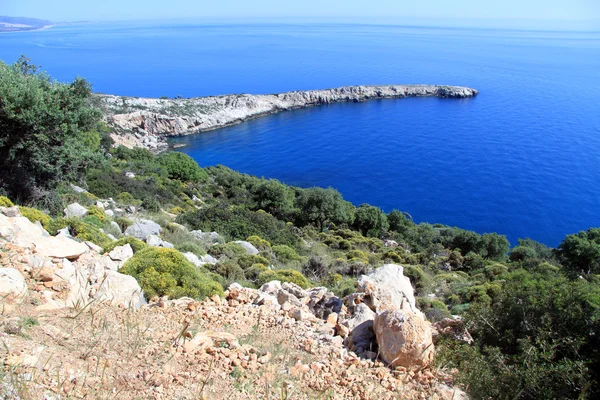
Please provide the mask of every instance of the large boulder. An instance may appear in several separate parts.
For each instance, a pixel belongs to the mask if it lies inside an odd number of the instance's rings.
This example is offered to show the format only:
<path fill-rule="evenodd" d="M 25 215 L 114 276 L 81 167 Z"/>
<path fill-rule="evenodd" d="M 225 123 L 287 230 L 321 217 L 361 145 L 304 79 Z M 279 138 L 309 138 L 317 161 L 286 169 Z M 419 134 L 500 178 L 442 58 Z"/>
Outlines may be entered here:
<path fill-rule="evenodd" d="M 408 277 L 403 275 L 403 267 L 395 264 L 386 264 L 366 275 L 362 275 L 357 282 L 358 291 L 364 293 L 364 300 L 374 312 L 380 312 L 386 310 L 409 310 L 413 312 L 419 312 L 416 306 L 413 288 Z"/>
<path fill-rule="evenodd" d="M 84 207 L 77 203 L 73 203 L 69 205 L 64 209 L 64 213 L 67 218 L 74 217 L 78 217 L 80 218 L 84 216 L 88 213 L 88 210 Z"/>
<path fill-rule="evenodd" d="M 159 236 L 152 234 L 147 237 L 146 242 L 149 246 L 155 247 L 174 248 L 174 245 L 166 241 L 162 240 Z"/>
<path fill-rule="evenodd" d="M 431 324 L 422 317 L 422 314 L 418 314 L 404 309 L 398 309 L 394 310 L 385 310 L 377 314 L 374 319 L 373 328 L 377 341 L 380 357 L 392 367 L 401 366 L 407 368 L 419 368 L 427 366 L 433 361 L 434 353 L 434 346 L 432 340 L 432 333 Z"/>
<path fill-rule="evenodd" d="M 13 268 L 0 268 L 0 298 L 4 301 L 12 301 L 17 300 L 26 295 L 28 291 L 25 279 L 19 271 Z"/>
<path fill-rule="evenodd" d="M 246 241 L 235 241 L 234 243 L 238 244 L 243 247 L 247 254 L 252 255 L 256 255 L 260 252 L 259 251 L 255 246 L 250 243 Z"/>
<path fill-rule="evenodd" d="M 35 246 L 35 250 L 40 256 L 58 258 L 75 259 L 85 253 L 89 250 L 88 246 L 84 243 L 78 242 L 66 236 L 58 236 L 54 237 L 50 236 L 37 239 L 33 242 Z"/>
<path fill-rule="evenodd" d="M 14 217 L 8 217 L 0 213 L 0 237 L 20 247 L 30 248 L 34 247 L 34 241 L 44 238 L 50 236 L 40 225 L 32 223 L 30 220 L 25 217 L 20 216 Z"/>
<path fill-rule="evenodd" d="M 159 224 L 153 221 L 148 220 L 140 219 L 126 229 L 125 234 L 127 236 L 132 236 L 143 241 L 147 240 L 150 235 L 160 235 L 162 229 Z"/>
<path fill-rule="evenodd" d="M 122 274 L 111 270 L 107 270 L 104 277 L 99 283 L 93 296 L 95 300 L 103 302 L 109 302 L 112 306 L 118 306 L 131 307 L 136 309 L 147 303 L 144 297 L 143 292 L 136 279 L 131 276 Z"/>

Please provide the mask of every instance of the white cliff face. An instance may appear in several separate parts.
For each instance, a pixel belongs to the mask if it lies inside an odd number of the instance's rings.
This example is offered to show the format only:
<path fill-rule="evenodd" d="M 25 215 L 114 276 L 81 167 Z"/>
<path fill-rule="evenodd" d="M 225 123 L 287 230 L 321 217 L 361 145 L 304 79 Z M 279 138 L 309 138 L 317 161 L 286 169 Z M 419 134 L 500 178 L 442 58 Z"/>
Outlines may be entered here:
<path fill-rule="evenodd" d="M 163 136 L 181 136 L 224 127 L 262 116 L 288 110 L 338 102 L 357 102 L 373 99 L 414 97 L 467 98 L 478 95 L 477 90 L 465 87 L 430 85 L 389 85 L 387 86 L 350 86 L 324 90 L 298 91 L 269 95 L 253 95 L 245 94 L 195 98 L 189 99 L 162 99 L 136 98 L 107 95 L 97 95 L 97 99 L 107 115 L 107 122 L 123 136 L 130 136 L 130 144 L 159 149 Z M 125 139 L 117 138 L 118 143 L 127 144 Z"/>

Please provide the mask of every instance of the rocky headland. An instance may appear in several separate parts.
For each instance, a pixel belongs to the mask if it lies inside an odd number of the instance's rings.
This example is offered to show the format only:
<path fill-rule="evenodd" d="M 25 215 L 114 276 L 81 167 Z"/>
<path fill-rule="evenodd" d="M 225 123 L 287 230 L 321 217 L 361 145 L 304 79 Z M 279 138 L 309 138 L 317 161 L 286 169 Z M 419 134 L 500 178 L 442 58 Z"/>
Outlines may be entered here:
<path fill-rule="evenodd" d="M 154 150 L 160 150 L 166 148 L 166 138 L 170 136 L 182 136 L 211 130 L 237 124 L 251 119 L 284 111 L 340 102 L 360 102 L 372 99 L 383 99 L 415 97 L 466 98 L 477 96 L 478 91 L 467 87 L 434 85 L 385 85 L 383 86 L 348 86 L 323 90 L 295 91 L 278 94 L 261 95 L 239 94 L 182 99 L 142 98 L 97 94 L 95 98 L 96 105 L 104 110 L 106 121 L 115 131 L 113 137 L 117 143 L 132 147 L 144 147 Z"/>

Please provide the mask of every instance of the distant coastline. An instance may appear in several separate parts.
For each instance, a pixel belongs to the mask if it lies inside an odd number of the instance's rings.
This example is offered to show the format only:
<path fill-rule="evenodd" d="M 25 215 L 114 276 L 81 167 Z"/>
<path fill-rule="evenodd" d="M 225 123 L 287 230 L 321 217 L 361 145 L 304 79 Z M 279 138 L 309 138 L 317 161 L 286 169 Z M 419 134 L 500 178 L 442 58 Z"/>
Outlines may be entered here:
<path fill-rule="evenodd" d="M 187 99 L 149 98 L 142 98 L 97 94 L 94 99 L 96 105 L 104 111 L 106 121 L 116 132 L 114 138 L 116 142 L 129 147 L 145 147 L 155 151 L 166 148 L 166 138 L 170 136 L 182 136 L 216 129 L 241 123 L 249 120 L 284 111 L 340 102 L 360 102 L 372 99 L 386 99 L 411 97 L 468 98 L 474 97 L 479 93 L 475 89 L 464 87 L 440 85 L 382 85 L 378 86 L 347 86 L 331 89 L 287 92 L 279 94 L 263 95 L 242 94 L 204 97 Z"/>
<path fill-rule="evenodd" d="M 48 29 L 59 24 L 51 21 L 34 18 L 20 17 L 0 16 L 0 33 L 25 32 L 36 31 Z"/>

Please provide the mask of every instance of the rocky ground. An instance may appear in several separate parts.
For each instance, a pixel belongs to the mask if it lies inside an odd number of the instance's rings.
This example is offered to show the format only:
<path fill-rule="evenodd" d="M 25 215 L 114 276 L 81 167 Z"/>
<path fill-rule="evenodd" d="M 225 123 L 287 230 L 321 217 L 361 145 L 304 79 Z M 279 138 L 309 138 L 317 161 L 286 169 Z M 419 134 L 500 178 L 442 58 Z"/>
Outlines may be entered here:
<path fill-rule="evenodd" d="M 200 301 L 188 298 L 172 300 L 156 298 L 147 303 L 136 280 L 117 271 L 125 260 L 133 255 L 124 245 L 104 255 L 94 244 L 79 242 L 64 232 L 52 237 L 40 227 L 20 215 L 17 207 L 0 208 L 0 358 L 3 363 L 0 397 L 26 399 L 100 398 L 207 399 L 393 399 L 464 399 L 466 394 L 452 386 L 451 372 L 435 368 L 433 335 L 437 333 L 457 334 L 453 321 L 448 321 L 436 331 L 417 309 L 409 279 L 403 276 L 401 266 L 386 265 L 359 279 L 356 293 L 341 300 L 325 288 L 303 289 L 291 283 L 269 282 L 259 289 L 248 289 L 233 283 L 222 298 L 217 296 Z"/>
<path fill-rule="evenodd" d="M 243 122 L 247 120 L 282 111 L 338 102 L 357 102 L 371 99 L 417 97 L 466 98 L 477 96 L 477 90 L 464 87 L 432 85 L 386 85 L 384 86 L 351 86 L 322 90 L 298 91 L 269 95 L 251 95 L 247 94 L 216 96 L 187 99 L 162 99 L 140 98 L 106 95 L 96 95 L 95 100 L 98 106 L 104 110 L 108 124 L 116 131 L 113 137 L 116 143 L 131 147 L 144 147 L 158 151 L 166 148 L 166 137 L 186 135 L 219 128 Z"/>

